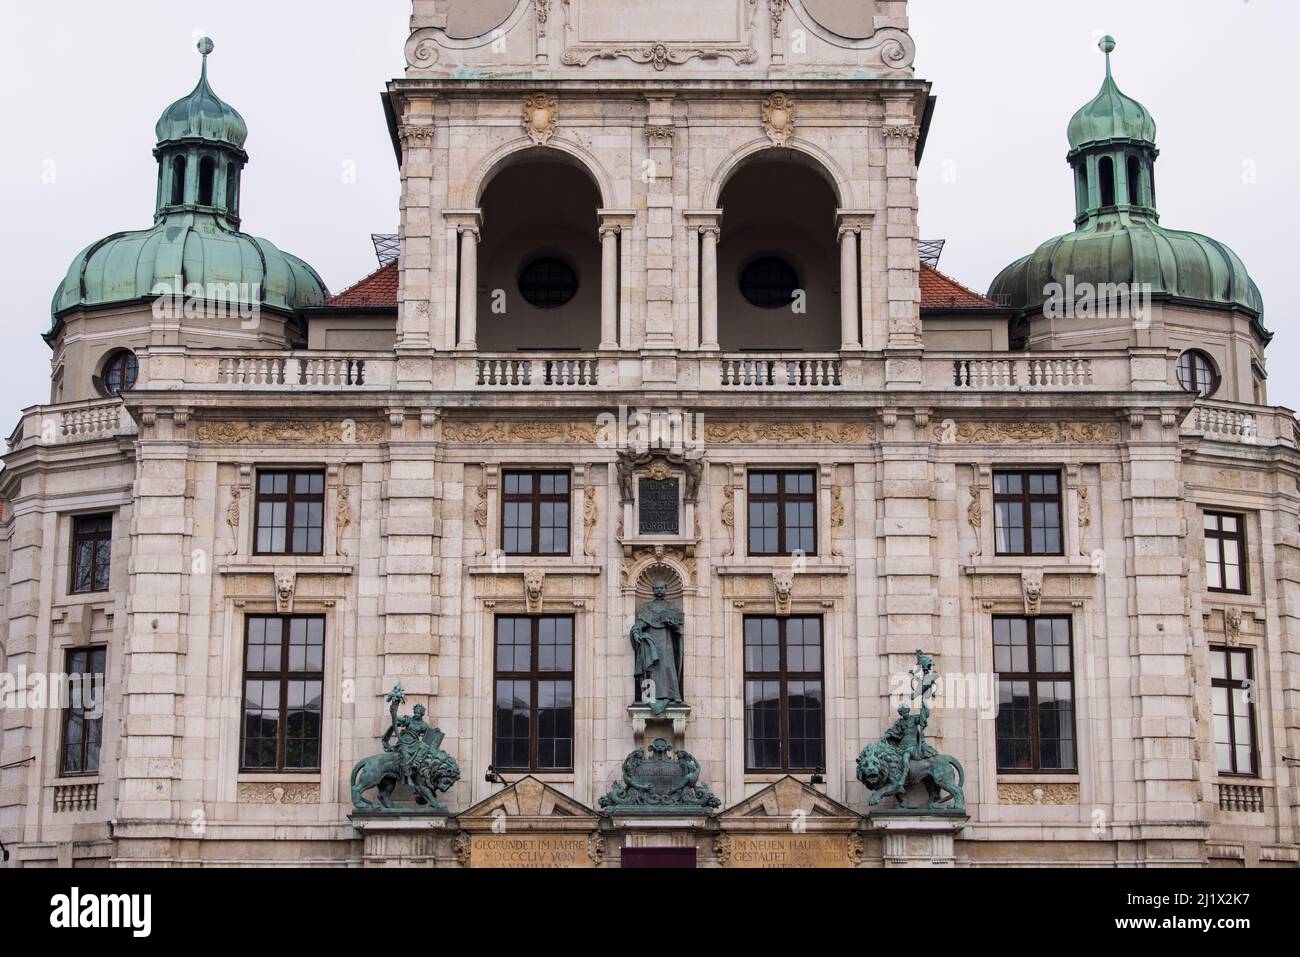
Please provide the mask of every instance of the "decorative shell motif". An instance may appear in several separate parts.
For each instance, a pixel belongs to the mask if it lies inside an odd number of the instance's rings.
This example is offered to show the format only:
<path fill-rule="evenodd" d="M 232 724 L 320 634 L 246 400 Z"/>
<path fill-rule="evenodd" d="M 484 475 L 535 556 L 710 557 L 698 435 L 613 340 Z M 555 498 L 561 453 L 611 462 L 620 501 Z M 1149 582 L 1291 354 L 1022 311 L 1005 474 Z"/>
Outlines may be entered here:
<path fill-rule="evenodd" d="M 539 145 L 547 145 L 553 137 L 556 130 L 558 118 L 558 107 L 556 99 L 541 91 L 525 98 L 523 108 L 523 124 L 527 134 L 533 142 Z"/>
<path fill-rule="evenodd" d="M 762 108 L 762 118 L 765 132 L 774 145 L 783 146 L 793 137 L 795 130 L 796 104 L 792 98 L 780 91 L 767 96 Z"/>

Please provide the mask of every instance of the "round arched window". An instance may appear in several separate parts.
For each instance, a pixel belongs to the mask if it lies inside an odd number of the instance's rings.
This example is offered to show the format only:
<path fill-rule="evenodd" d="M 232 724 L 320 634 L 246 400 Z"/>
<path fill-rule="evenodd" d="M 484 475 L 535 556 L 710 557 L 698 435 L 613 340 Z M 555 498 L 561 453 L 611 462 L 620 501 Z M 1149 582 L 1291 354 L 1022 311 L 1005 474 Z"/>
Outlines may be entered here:
<path fill-rule="evenodd" d="M 1188 350 L 1181 355 L 1178 366 L 1178 378 L 1180 386 L 1187 392 L 1195 393 L 1204 398 L 1212 397 L 1220 387 L 1221 379 L 1213 360 L 1204 352 L 1197 350 Z"/>
<path fill-rule="evenodd" d="M 526 301 L 539 309 L 551 309 L 561 307 L 573 299 L 578 289 L 578 278 L 573 268 L 563 261 L 556 258 L 540 258 L 528 264 L 521 274 L 519 281 L 520 292 Z"/>
<path fill-rule="evenodd" d="M 111 355 L 104 366 L 101 378 L 103 392 L 108 396 L 114 397 L 135 387 L 139 370 L 137 357 L 129 350 L 119 350 Z"/>
<path fill-rule="evenodd" d="M 745 299 L 754 306 L 770 309 L 785 308 L 792 304 L 800 287 L 799 277 L 793 266 L 784 260 L 776 257 L 761 257 L 750 262 L 743 268 L 740 279 L 740 290 Z"/>

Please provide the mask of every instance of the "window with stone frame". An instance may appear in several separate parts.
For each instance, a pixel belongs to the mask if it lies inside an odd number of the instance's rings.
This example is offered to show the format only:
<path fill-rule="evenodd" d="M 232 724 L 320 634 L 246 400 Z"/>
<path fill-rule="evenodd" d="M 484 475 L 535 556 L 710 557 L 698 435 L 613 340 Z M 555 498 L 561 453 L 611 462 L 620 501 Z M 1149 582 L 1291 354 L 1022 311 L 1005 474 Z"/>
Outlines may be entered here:
<path fill-rule="evenodd" d="M 748 473 L 747 495 L 748 517 L 748 552 L 750 556 L 790 556 L 795 554 L 816 555 L 817 541 L 816 472 L 801 470 L 753 470 Z"/>
<path fill-rule="evenodd" d="M 1048 773 L 1078 771 L 1072 660 L 1072 620 L 1068 617 L 1038 617 L 1000 616 L 993 618 L 993 649 L 998 688 L 998 712 L 996 720 L 997 767 L 1000 772 Z"/>
<path fill-rule="evenodd" d="M 751 772 L 810 772 L 825 768 L 824 724 L 825 716 L 823 633 L 821 617 L 787 617 L 755 616 L 744 619 L 744 658 L 746 769 Z"/>
<path fill-rule="evenodd" d="M 1249 582 L 1246 545 L 1246 526 L 1245 515 L 1206 511 L 1204 517 L 1205 560 L 1207 589 L 1212 592 L 1249 594 Z"/>
<path fill-rule="evenodd" d="M 75 516 L 72 521 L 72 542 L 70 594 L 89 594 L 107 592 L 110 587 L 111 557 L 113 518 L 111 514 Z"/>
<path fill-rule="evenodd" d="M 323 705 L 325 619 L 319 616 L 251 615 L 245 619 L 244 698 L 241 743 L 241 768 L 246 771 L 316 772 L 320 769 Z"/>
<path fill-rule="evenodd" d="M 65 656 L 65 674 L 68 679 L 68 697 L 63 710 L 60 749 L 60 775 L 65 776 L 94 775 L 100 770 L 107 647 L 102 646 L 68 649 Z"/>
<path fill-rule="evenodd" d="M 498 771 L 551 772 L 574 770 L 574 618 L 570 616 L 502 616 L 495 619 L 493 765 Z"/>
<path fill-rule="evenodd" d="M 255 555 L 290 555 L 317 556 L 323 553 L 323 535 L 325 500 L 325 474 L 323 470 L 259 470 L 257 474 L 254 535 Z"/>
<path fill-rule="evenodd" d="M 566 470 L 511 470 L 502 472 L 502 551 L 508 555 L 531 556 L 564 556 L 570 553 L 571 495 L 571 475 Z"/>
<path fill-rule="evenodd" d="M 1064 554 L 1062 488 L 1060 472 L 1055 470 L 998 470 L 993 473 L 995 523 L 995 551 L 998 556 L 1059 556 Z"/>
<path fill-rule="evenodd" d="M 1210 650 L 1214 737 L 1217 769 L 1219 774 L 1258 777 L 1258 762 L 1256 715 L 1256 690 L 1252 652 L 1248 649 L 1211 646 Z"/>

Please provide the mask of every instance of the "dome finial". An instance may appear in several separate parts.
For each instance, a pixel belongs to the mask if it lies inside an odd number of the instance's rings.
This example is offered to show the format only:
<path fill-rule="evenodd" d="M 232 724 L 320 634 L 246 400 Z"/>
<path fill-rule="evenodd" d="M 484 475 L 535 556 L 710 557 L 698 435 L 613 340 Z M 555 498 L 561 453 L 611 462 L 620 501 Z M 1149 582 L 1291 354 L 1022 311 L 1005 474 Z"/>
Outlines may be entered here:
<path fill-rule="evenodd" d="M 209 36 L 204 36 L 197 42 L 197 48 L 202 57 L 201 77 L 206 80 L 207 62 L 207 58 L 213 51 L 215 47 L 214 41 Z"/>
<path fill-rule="evenodd" d="M 1111 77 L 1111 55 L 1116 48 L 1117 44 L 1114 38 L 1109 35 L 1105 35 L 1101 40 L 1098 45 L 1106 57 L 1106 66 L 1107 76 Z"/>

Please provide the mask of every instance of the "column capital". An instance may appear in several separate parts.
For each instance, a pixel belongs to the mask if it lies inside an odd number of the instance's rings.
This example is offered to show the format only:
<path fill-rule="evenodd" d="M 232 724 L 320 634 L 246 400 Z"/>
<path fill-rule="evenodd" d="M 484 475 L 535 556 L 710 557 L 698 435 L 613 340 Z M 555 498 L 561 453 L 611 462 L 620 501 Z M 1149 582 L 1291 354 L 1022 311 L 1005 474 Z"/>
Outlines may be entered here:
<path fill-rule="evenodd" d="M 472 209 L 448 209 L 443 211 L 444 220 L 450 225 L 456 227 L 459 233 L 471 232 L 478 238 L 484 223 L 483 211 L 480 207 Z"/>
<path fill-rule="evenodd" d="M 838 238 L 842 239 L 845 230 L 851 230 L 859 234 L 870 228 L 874 221 L 876 214 L 874 210 L 837 209 L 835 213 L 835 221 Z"/>
<path fill-rule="evenodd" d="M 637 215 L 636 210 L 598 209 L 597 213 L 599 234 L 603 237 L 608 232 L 617 233 L 624 229 L 630 229 L 635 223 Z"/>
<path fill-rule="evenodd" d="M 688 227 L 709 227 L 720 228 L 724 210 L 720 209 L 705 209 L 685 210 L 683 214 Z"/>

